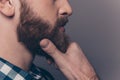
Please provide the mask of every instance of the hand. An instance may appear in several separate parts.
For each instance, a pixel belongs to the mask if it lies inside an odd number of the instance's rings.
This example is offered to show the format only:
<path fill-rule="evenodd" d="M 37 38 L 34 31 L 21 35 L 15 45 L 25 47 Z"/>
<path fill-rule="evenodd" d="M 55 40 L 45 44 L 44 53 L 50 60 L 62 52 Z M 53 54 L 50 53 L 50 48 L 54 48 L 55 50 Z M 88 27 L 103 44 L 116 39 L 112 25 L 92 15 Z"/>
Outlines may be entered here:
<path fill-rule="evenodd" d="M 45 52 L 53 58 L 58 67 L 68 79 L 69 80 L 98 80 L 98 79 L 94 70 L 83 53 L 81 49 L 78 45 L 79 44 L 72 42 L 74 43 L 71 43 L 67 50 L 67 52 L 65 54 L 59 51 L 51 41 L 47 39 L 43 39 L 40 43 L 40 45 Z"/>

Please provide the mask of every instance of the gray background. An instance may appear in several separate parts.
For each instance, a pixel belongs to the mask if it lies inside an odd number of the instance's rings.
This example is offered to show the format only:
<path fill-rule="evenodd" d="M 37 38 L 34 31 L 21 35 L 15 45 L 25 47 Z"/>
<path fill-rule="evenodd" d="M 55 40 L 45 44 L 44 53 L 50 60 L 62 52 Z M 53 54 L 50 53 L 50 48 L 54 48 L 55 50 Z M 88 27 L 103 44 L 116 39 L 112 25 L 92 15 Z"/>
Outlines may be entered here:
<path fill-rule="evenodd" d="M 101 80 L 120 80 L 120 42 L 119 44 L 120 38 L 120 0 L 70 0 L 70 2 L 72 6 L 74 11 L 69 23 L 66 27 L 66 30 L 69 35 L 70 35 L 71 39 L 79 43 L 84 52 L 96 70 L 98 75 L 100 76 Z M 56 80 L 66 80 L 62 74 L 57 70 L 55 69 L 53 65 L 50 66 L 46 64 L 46 62 L 44 58 L 40 58 L 37 56 L 35 60 L 35 62 L 37 65 L 42 67 L 46 69 L 52 73 L 56 78 Z"/>

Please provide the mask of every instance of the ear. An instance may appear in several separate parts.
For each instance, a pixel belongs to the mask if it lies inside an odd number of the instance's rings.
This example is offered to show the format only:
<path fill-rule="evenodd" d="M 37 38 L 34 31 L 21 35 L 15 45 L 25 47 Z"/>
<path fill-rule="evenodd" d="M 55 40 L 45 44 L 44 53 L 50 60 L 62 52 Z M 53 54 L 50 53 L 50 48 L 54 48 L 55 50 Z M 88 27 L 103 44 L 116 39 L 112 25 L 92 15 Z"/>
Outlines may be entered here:
<path fill-rule="evenodd" d="M 12 0 L 0 0 L 0 13 L 1 13 L 6 16 L 9 17 L 13 16 L 15 13 L 15 9 L 13 5 Z"/>

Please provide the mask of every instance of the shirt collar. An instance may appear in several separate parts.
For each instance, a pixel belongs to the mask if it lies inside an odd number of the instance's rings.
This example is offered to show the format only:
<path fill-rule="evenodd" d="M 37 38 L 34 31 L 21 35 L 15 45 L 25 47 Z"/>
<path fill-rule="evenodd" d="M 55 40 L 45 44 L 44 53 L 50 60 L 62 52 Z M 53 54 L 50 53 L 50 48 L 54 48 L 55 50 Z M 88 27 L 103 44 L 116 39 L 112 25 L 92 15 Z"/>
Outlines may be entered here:
<path fill-rule="evenodd" d="M 34 80 L 33 78 L 34 78 L 34 76 L 32 76 L 33 73 L 32 71 L 30 71 L 31 73 L 28 72 L 23 70 L 20 68 L 14 65 L 6 60 L 4 60 L 3 58 L 0 58 L 0 72 L 2 72 L 3 74 L 11 78 L 12 80 Z M 39 78 L 40 78 L 40 75 Z M 32 73 L 32 74 L 31 73 Z"/>

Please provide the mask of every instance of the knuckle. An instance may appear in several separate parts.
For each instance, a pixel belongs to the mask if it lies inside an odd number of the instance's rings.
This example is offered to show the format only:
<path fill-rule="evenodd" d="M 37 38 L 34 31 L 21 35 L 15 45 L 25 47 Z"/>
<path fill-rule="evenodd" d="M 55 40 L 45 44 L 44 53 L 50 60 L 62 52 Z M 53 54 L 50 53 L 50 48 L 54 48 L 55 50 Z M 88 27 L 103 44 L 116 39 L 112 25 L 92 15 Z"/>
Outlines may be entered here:
<path fill-rule="evenodd" d="M 76 42 L 72 42 L 72 44 L 76 46 L 77 45 L 78 45 Z"/>
<path fill-rule="evenodd" d="M 78 43 L 74 42 L 71 44 L 73 47 L 79 47 Z"/>
<path fill-rule="evenodd" d="M 76 51 L 81 50 L 80 45 L 79 47 L 78 43 L 74 42 L 72 42 L 69 47 L 68 52 L 69 50 L 72 51 L 70 50 Z"/>

